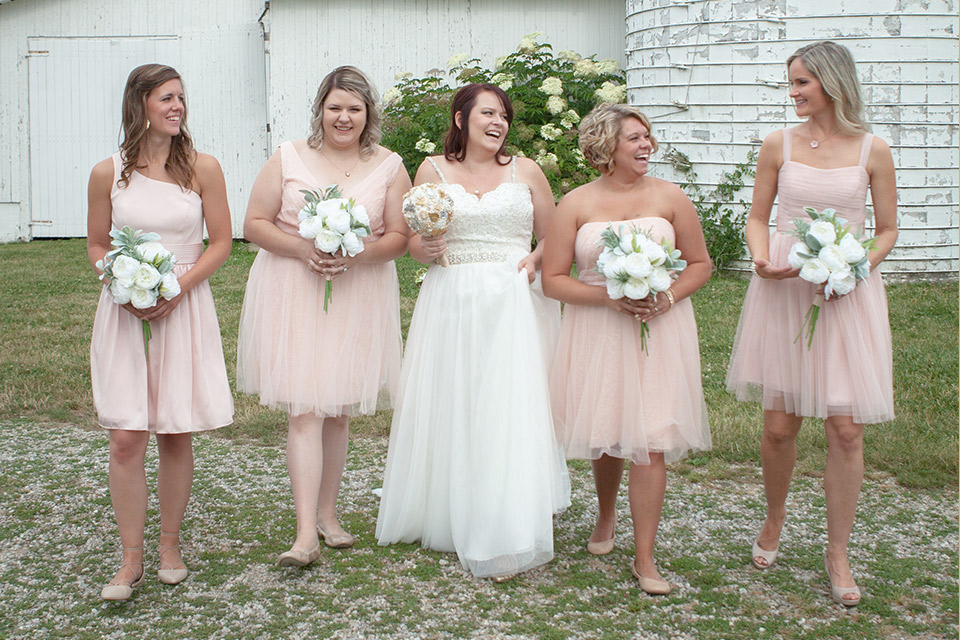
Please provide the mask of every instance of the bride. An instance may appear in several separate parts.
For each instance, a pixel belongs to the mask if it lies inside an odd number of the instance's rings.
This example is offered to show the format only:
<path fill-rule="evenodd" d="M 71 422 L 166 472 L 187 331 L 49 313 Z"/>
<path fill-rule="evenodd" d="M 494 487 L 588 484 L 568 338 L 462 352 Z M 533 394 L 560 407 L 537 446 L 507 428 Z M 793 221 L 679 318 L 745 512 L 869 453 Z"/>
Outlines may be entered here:
<path fill-rule="evenodd" d="M 531 232 L 541 241 L 555 205 L 550 187 L 540 168 L 530 159 L 506 156 L 504 149 L 513 111 L 508 96 L 493 84 L 472 84 L 459 89 L 452 102 L 452 121 L 444 145 L 444 155 L 428 158 L 419 168 L 414 183 L 444 183 L 456 204 L 446 235 L 433 238 L 414 235 L 409 244 L 411 256 L 427 264 L 446 252 L 450 267 L 431 266 L 423 282 L 413 316 L 403 362 L 398 405 L 394 413 L 376 534 L 380 545 L 419 540 L 424 548 L 457 552 L 463 567 L 478 577 L 505 579 L 553 559 L 552 515 L 569 505 L 569 482 L 563 457 L 553 435 L 547 376 L 559 326 L 559 304 L 542 296 L 538 275 L 542 243 L 531 253 Z"/>

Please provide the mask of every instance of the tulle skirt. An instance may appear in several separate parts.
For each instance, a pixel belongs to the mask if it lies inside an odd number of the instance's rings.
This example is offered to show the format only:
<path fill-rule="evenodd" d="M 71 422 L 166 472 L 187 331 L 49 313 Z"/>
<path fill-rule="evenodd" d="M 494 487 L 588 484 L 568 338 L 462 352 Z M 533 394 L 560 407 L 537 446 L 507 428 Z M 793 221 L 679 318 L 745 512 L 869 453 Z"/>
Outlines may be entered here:
<path fill-rule="evenodd" d="M 105 287 L 101 293 L 95 319 L 90 351 L 93 398 L 100 425 L 106 428 L 156 432 L 162 434 L 194 432 L 226 426 L 233 421 L 233 399 L 227 377 L 216 310 L 209 283 L 205 281 L 184 294 L 180 303 L 167 317 L 150 323 L 152 338 L 149 342 L 149 362 L 144 353 L 142 321 L 115 303 Z M 173 272 L 179 277 L 185 274 L 193 264 L 176 264 Z"/>
<path fill-rule="evenodd" d="M 782 410 L 794 415 L 824 418 L 835 415 L 852 416 L 855 423 L 866 424 L 891 420 L 894 416 L 892 377 L 892 349 L 886 295 L 881 273 L 875 270 L 849 294 L 823 302 L 810 350 L 803 335 L 798 339 L 804 317 L 814 300 L 816 286 L 799 278 L 768 280 L 754 276 L 748 289 L 741 313 L 727 376 L 727 389 L 741 400 L 760 401 L 764 409 Z M 784 267 L 794 237 L 776 231 L 770 238 L 771 264 Z"/>
<path fill-rule="evenodd" d="M 648 323 L 647 353 L 641 347 L 641 324 L 631 316 L 598 306 L 566 305 L 550 383 L 557 434 L 568 458 L 597 459 L 603 455 L 630 460 L 636 464 L 649 464 L 649 452 L 663 453 L 666 462 L 677 460 L 691 450 L 706 450 L 712 445 L 702 388 L 697 329 L 691 302 L 686 298 L 675 304 L 671 310 Z"/>
<path fill-rule="evenodd" d="M 402 348 L 399 315 L 399 287 L 394 263 L 358 264 L 332 281 L 332 296 L 327 313 L 323 309 L 325 281 L 299 260 L 260 250 L 250 272 L 240 319 L 237 364 L 237 386 L 240 391 L 260 395 L 260 404 L 285 411 L 292 416 L 311 413 L 321 417 L 372 413 L 387 406 L 398 381 Z"/>
<path fill-rule="evenodd" d="M 518 573 L 549 561 L 553 555 L 553 514 L 569 506 L 569 482 L 561 451 L 554 439 L 546 376 L 559 322 L 559 304 L 543 297 L 538 282 L 530 286 L 525 272 L 517 273 L 515 260 L 508 263 L 482 263 L 431 267 L 423 283 L 408 336 L 397 409 L 394 414 L 376 534 L 381 545 L 420 540 L 424 547 L 442 551 L 456 551 L 464 568 L 479 577 Z"/>

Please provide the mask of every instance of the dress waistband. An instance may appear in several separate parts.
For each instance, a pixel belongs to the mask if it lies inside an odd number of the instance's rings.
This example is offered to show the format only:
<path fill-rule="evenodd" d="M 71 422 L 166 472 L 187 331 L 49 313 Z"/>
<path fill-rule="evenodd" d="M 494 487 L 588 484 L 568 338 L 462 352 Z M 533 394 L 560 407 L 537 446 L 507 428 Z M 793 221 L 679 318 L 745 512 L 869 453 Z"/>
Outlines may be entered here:
<path fill-rule="evenodd" d="M 176 265 L 183 265 L 196 263 L 203 252 L 204 247 L 203 243 L 185 244 L 168 244 L 164 243 L 164 248 L 173 253 L 176 258 Z"/>

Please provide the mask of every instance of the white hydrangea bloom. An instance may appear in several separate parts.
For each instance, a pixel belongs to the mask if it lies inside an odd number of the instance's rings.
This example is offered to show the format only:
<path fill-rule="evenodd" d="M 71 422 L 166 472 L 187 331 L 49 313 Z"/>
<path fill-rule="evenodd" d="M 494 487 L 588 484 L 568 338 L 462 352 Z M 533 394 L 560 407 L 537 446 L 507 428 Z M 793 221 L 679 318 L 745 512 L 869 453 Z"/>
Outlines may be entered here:
<path fill-rule="evenodd" d="M 540 150 L 536 156 L 535 160 L 540 167 L 545 170 L 555 171 L 559 168 L 558 161 L 556 154 Z"/>
<path fill-rule="evenodd" d="M 563 130 L 551 123 L 548 123 L 540 127 L 540 134 L 545 140 L 550 141 L 556 140 L 558 138 L 563 134 Z"/>
<path fill-rule="evenodd" d="M 615 60 L 611 58 L 606 58 L 596 63 L 596 68 L 599 73 L 604 74 L 617 73 L 620 69 L 619 63 Z"/>
<path fill-rule="evenodd" d="M 549 113 L 556 115 L 562 112 L 567 106 L 566 100 L 559 96 L 554 95 L 549 97 L 546 104 L 546 108 Z M 569 129 L 571 127 L 565 127 Z"/>
<path fill-rule="evenodd" d="M 626 97 L 626 89 L 625 85 L 620 85 L 606 80 L 594 93 L 602 103 L 623 103 Z"/>
<path fill-rule="evenodd" d="M 550 96 L 558 96 L 562 95 L 563 91 L 562 81 L 556 77 L 547 77 L 542 83 L 539 89 L 540 92 Z"/>
<path fill-rule="evenodd" d="M 596 75 L 598 74 L 597 65 L 593 60 L 585 58 L 579 60 L 574 63 L 574 75 L 578 77 L 586 77 Z"/>
<path fill-rule="evenodd" d="M 561 126 L 567 129 L 570 129 L 580 121 L 581 119 L 575 110 L 570 109 L 562 114 L 561 119 Z"/>

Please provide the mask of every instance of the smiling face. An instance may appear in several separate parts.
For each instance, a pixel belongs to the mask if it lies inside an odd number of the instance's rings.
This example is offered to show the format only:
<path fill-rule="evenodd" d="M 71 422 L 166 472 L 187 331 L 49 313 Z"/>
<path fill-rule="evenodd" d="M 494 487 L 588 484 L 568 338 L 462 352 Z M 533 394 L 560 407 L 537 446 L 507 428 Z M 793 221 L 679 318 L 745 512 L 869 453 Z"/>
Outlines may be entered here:
<path fill-rule="evenodd" d="M 367 121 L 367 110 L 366 105 L 361 97 L 349 91 L 341 89 L 332 89 L 323 102 L 322 124 L 323 132 L 323 143 L 339 148 L 345 148 L 358 145 Z"/>
<path fill-rule="evenodd" d="M 185 98 L 180 80 L 175 78 L 167 81 L 153 89 L 147 96 L 145 108 L 145 114 L 151 130 L 157 133 L 163 133 L 172 137 L 180 133 L 181 122 L 184 118 L 186 113 Z"/>
<path fill-rule="evenodd" d="M 466 128 L 468 145 L 474 149 L 481 148 L 494 154 L 498 153 L 501 148 L 509 130 L 508 113 L 496 94 L 488 91 L 484 91 L 479 94 L 467 117 Z M 456 117 L 456 124 L 460 127 L 464 127 L 462 112 L 457 112 Z"/>
<path fill-rule="evenodd" d="M 801 117 L 806 117 L 816 114 L 826 108 L 830 108 L 830 99 L 824 91 L 821 82 L 809 71 L 800 58 L 796 58 L 791 63 L 788 70 L 789 88 L 790 86 L 789 96 L 794 102 L 797 115 Z"/>
<path fill-rule="evenodd" d="M 614 171 L 628 171 L 636 175 L 641 176 L 647 173 L 649 158 L 653 150 L 653 143 L 648 130 L 639 119 L 632 117 L 625 117 L 621 123 L 617 138 L 617 142 L 612 157 Z"/>

